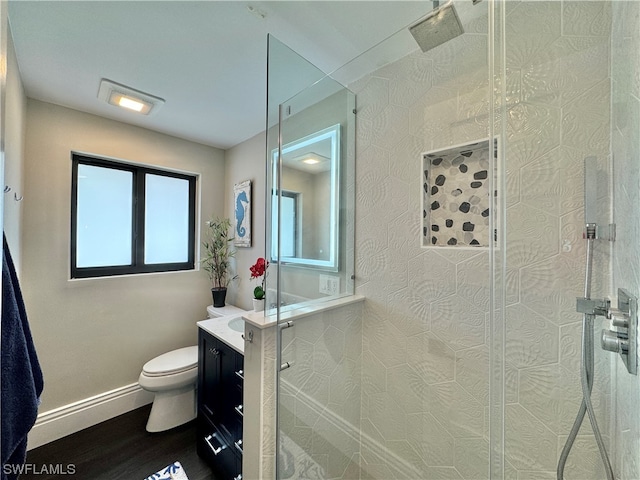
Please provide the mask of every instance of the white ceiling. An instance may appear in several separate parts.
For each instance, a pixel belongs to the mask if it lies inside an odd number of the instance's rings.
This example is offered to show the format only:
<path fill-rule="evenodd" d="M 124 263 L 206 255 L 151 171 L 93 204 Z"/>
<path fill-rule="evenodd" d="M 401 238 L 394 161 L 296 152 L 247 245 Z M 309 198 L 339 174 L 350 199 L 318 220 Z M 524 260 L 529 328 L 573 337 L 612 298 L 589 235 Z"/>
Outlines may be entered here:
<path fill-rule="evenodd" d="M 9 19 L 26 96 L 151 129 L 208 145 L 227 149 L 263 131 L 265 126 L 267 33 L 269 33 L 326 72 L 333 71 L 388 36 L 412 23 L 432 9 L 432 1 L 152 1 L 37 1 L 9 0 Z M 140 116 L 98 101 L 97 94 L 101 77 L 165 99 L 166 103 L 158 112 L 149 116 Z"/>

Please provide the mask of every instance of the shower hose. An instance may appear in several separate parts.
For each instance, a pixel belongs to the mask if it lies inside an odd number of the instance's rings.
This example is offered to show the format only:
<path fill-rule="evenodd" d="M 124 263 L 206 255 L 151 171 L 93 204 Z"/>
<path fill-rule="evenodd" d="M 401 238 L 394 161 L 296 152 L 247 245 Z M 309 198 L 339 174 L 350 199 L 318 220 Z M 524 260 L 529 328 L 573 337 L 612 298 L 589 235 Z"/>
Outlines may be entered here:
<path fill-rule="evenodd" d="M 582 325 L 581 358 L 581 384 L 583 397 L 580 408 L 559 459 L 557 470 L 557 480 L 563 480 L 566 461 L 577 436 L 586 413 L 587 412 L 608 480 L 614 480 L 613 472 L 596 419 L 591 400 L 591 394 L 593 386 L 594 364 L 593 326 L 595 315 L 591 314 L 584 314 Z M 584 293 L 584 297 L 589 299 L 591 294 L 591 283 L 593 256 L 593 243 L 595 239 L 595 226 L 592 231 L 587 227 L 587 246 Z"/>

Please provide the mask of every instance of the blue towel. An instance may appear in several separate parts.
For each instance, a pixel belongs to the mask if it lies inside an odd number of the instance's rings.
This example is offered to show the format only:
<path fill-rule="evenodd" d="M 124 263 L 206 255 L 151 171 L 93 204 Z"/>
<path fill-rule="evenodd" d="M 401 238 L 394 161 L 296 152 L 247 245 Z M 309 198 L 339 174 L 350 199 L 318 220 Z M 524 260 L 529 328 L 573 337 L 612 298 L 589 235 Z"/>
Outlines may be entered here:
<path fill-rule="evenodd" d="M 2 313 L 0 329 L 0 338 L 1 396 L 0 394 L 2 480 L 12 480 L 18 478 L 16 471 L 18 465 L 24 464 L 26 457 L 27 435 L 33 426 L 37 417 L 39 400 L 43 387 L 43 377 L 36 353 L 27 319 L 26 311 L 14 266 L 5 238 L 3 234 L 2 296 Z"/>

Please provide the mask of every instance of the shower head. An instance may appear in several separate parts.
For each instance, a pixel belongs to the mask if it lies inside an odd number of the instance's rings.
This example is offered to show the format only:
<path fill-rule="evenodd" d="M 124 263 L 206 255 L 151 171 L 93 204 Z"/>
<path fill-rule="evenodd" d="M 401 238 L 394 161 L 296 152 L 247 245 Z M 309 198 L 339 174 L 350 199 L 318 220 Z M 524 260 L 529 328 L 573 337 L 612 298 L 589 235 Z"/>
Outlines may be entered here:
<path fill-rule="evenodd" d="M 409 28 L 411 33 L 423 52 L 430 50 L 460 35 L 464 32 L 462 25 L 458 16 L 452 0 L 440 7 L 437 7 L 424 18 Z"/>

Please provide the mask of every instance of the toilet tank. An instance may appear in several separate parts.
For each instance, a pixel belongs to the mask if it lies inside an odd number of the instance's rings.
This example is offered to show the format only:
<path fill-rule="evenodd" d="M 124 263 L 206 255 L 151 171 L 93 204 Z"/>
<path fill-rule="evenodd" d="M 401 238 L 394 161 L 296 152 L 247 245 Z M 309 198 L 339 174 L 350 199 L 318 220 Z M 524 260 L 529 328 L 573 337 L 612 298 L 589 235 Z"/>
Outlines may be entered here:
<path fill-rule="evenodd" d="M 207 308 L 207 312 L 208 318 L 217 318 L 226 316 L 231 315 L 240 315 L 246 313 L 246 311 L 235 306 L 227 304 L 223 307 L 213 307 L 213 305 L 209 305 Z"/>

